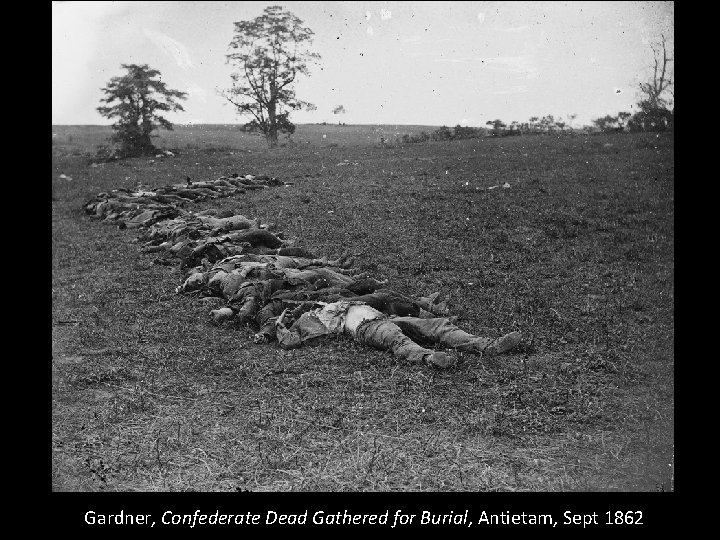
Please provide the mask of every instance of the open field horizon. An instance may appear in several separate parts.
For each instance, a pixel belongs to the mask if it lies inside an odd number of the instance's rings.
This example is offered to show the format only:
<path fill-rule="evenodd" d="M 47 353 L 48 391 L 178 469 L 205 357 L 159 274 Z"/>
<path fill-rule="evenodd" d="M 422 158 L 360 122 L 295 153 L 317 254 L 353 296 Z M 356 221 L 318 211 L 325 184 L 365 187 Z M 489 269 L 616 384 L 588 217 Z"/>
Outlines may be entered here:
<path fill-rule="evenodd" d="M 430 133 L 442 126 L 379 124 L 346 125 L 332 124 L 301 124 L 296 126 L 296 132 L 290 137 L 284 135 L 279 138 L 279 146 L 312 145 L 320 146 L 339 145 L 370 145 L 379 144 L 382 136 L 388 144 L 405 134 L 417 135 L 424 131 Z M 181 150 L 197 147 L 219 150 L 261 151 L 266 148 L 264 137 L 258 134 L 245 133 L 241 129 L 244 124 L 198 124 L 196 125 L 176 125 L 172 131 L 160 131 L 154 138 L 154 143 L 158 148 Z M 53 125 L 53 146 L 63 147 L 66 152 L 78 151 L 86 154 L 102 144 L 109 144 L 112 133 L 112 126 L 96 125 Z"/>
<path fill-rule="evenodd" d="M 53 126 L 52 195 L 53 489 L 59 491 L 347 491 L 674 491 L 674 139 L 672 133 L 654 133 L 488 138 L 395 145 L 394 135 L 432 130 L 438 126 L 342 126 L 300 125 L 290 144 L 269 151 L 262 138 L 224 126 L 179 126 L 155 139 L 157 147 L 180 150 L 176 157 L 128 159 L 95 164 L 94 154 L 112 132 L 109 126 Z M 89 219 L 80 208 L 89 197 L 110 189 L 214 178 L 230 173 L 274 175 L 295 185 L 194 205 L 193 209 L 232 209 L 276 226 L 312 251 L 332 258 L 350 250 L 357 258 L 357 266 L 406 295 L 446 295 L 461 328 L 485 336 L 520 330 L 525 337 L 519 351 L 488 360 L 465 355 L 447 371 L 399 364 L 391 356 L 342 338 L 292 351 L 252 343 L 252 330 L 211 326 L 203 302 L 173 293 L 183 278 L 178 268 L 152 265 L 152 256 L 139 252 L 134 233 Z M 394 144 L 378 144 L 384 135 Z"/>

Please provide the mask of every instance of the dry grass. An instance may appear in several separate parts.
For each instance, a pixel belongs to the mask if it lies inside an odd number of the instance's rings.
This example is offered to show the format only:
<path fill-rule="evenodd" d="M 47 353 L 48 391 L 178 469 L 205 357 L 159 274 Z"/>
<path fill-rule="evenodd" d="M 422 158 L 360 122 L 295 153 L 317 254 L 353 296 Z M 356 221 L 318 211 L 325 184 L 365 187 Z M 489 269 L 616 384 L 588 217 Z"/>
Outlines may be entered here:
<path fill-rule="evenodd" d="M 300 126 L 293 145 L 268 152 L 259 141 L 218 126 L 178 130 L 157 143 L 182 153 L 170 159 L 134 159 L 92 166 L 91 154 L 109 132 L 106 128 L 53 128 L 53 393 L 53 485 L 55 490 L 174 491 L 402 490 L 469 491 L 671 490 L 673 486 L 674 182 L 672 137 L 647 134 L 556 138 L 538 136 L 380 147 L 372 127 Z M 246 193 L 242 199 L 211 203 L 277 224 L 317 253 L 336 256 L 348 249 L 357 255 L 361 267 L 409 294 L 448 294 L 463 329 L 491 336 L 518 328 L 527 337 L 517 353 L 482 362 L 465 355 L 452 370 L 440 371 L 397 364 L 391 356 L 342 339 L 290 352 L 252 344 L 252 330 L 215 327 L 207 322 L 208 307 L 196 299 L 172 294 L 181 279 L 178 269 L 155 265 L 132 244 L 133 233 L 89 220 L 79 209 L 85 198 L 108 188 L 211 178 L 231 172 L 267 174 L 296 182 L 295 186 Z M 507 181 L 512 188 L 483 189 Z"/>

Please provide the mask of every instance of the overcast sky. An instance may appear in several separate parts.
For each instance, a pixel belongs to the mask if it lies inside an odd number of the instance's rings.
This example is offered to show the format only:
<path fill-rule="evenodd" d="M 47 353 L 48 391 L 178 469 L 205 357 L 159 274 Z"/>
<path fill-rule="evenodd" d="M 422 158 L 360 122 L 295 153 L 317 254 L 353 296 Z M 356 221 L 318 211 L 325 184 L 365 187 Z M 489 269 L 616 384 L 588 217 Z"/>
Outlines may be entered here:
<path fill-rule="evenodd" d="M 230 86 L 231 67 L 224 62 L 236 21 L 254 19 L 269 5 L 280 5 L 292 12 L 315 32 L 312 49 L 323 57 L 296 86 L 298 98 L 316 104 L 316 112 L 295 112 L 290 118 L 296 123 L 341 121 L 351 124 L 483 125 L 490 119 L 525 122 L 531 116 L 578 114 L 577 126 L 604 114 L 634 110 L 637 83 L 651 73 L 652 55 L 649 45 L 664 34 L 673 48 L 674 2 L 183 2 L 52 2 L 52 124 L 109 124 L 95 110 L 102 95 L 100 90 L 111 77 L 122 74 L 121 63 L 146 63 L 160 71 L 169 87 L 189 92 L 184 112 L 167 116 L 175 123 L 234 123 L 243 121 L 216 91 Z M 342 103 L 347 113 L 335 116 L 331 110 Z"/>

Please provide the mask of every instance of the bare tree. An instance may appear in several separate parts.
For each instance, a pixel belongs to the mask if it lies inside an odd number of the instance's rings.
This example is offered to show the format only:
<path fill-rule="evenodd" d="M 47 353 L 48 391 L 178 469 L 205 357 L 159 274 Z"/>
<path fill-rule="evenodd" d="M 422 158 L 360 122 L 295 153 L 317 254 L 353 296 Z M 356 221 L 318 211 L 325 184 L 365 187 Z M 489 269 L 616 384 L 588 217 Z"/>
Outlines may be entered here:
<path fill-rule="evenodd" d="M 638 104 L 639 110 L 627 122 L 628 128 L 632 131 L 663 131 L 667 129 L 673 129 L 674 123 L 674 82 L 673 78 L 674 72 L 671 63 L 675 60 L 668 55 L 665 35 L 661 35 L 661 43 L 650 44 L 654 59 L 652 79 L 639 85 L 640 100 Z"/>
<path fill-rule="evenodd" d="M 668 109 L 672 102 L 674 95 L 674 81 L 673 79 L 674 71 L 669 64 L 675 60 L 668 55 L 665 36 L 661 34 L 661 43 L 649 45 L 653 52 L 654 63 L 652 80 L 638 84 L 641 95 L 641 108 L 644 103 L 648 109 Z M 669 93 L 672 98 L 669 99 L 663 95 Z"/>

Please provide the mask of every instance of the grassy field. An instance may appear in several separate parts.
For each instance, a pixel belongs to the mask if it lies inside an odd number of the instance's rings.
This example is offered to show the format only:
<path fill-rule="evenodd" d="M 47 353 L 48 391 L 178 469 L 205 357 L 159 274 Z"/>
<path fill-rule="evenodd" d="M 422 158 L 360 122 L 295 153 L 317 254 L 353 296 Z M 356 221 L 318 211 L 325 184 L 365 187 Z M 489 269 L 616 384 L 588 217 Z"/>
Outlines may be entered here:
<path fill-rule="evenodd" d="M 158 146 L 181 151 L 176 157 L 93 164 L 92 155 L 110 132 L 108 128 L 53 126 L 52 217 L 52 484 L 55 491 L 304 491 L 384 490 L 475 491 L 674 490 L 674 143 L 672 135 L 525 136 L 404 145 L 379 145 L 379 139 L 433 128 L 396 126 L 300 126 L 292 141 L 273 151 L 231 126 L 179 127 L 157 139 Z M 447 372 L 399 364 L 389 355 L 340 338 L 293 351 L 252 343 L 252 330 L 211 326 L 207 303 L 172 292 L 183 278 L 177 268 L 154 265 L 133 241 L 135 233 L 91 220 L 80 211 L 85 198 L 107 189 L 213 178 L 234 172 L 275 175 L 295 186 L 247 192 L 242 199 L 225 199 L 197 207 L 231 208 L 272 223 L 318 254 L 336 256 L 348 250 L 357 256 L 358 265 L 403 293 L 423 295 L 438 291 L 449 298 L 460 327 L 477 334 L 493 336 L 519 329 L 526 337 L 516 353 L 482 361 L 468 354 Z M 507 182 L 510 188 L 486 189 Z"/>

